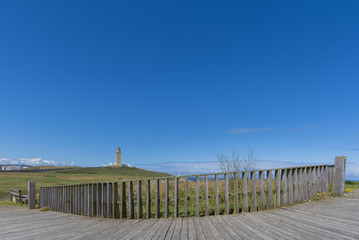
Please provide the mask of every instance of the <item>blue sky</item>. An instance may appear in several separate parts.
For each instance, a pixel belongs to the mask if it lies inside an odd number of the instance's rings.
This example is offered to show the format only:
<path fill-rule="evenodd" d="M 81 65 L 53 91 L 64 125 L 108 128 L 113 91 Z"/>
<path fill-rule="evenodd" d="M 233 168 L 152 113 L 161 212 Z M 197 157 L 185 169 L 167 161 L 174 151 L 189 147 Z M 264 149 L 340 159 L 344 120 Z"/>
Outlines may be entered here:
<path fill-rule="evenodd" d="M 245 152 L 249 145 L 256 149 L 260 160 L 288 163 L 333 163 L 335 155 L 346 155 L 351 163 L 357 166 L 359 162 L 359 116 L 358 112 L 359 94 L 359 32 L 359 1 L 119 1 L 1 1 L 0 9 L 0 157 L 13 159 L 26 158 L 39 158 L 66 164 L 72 162 L 81 166 L 99 166 L 113 162 L 117 145 L 123 149 L 123 161 L 137 167 L 173 163 L 202 163 L 216 161 L 215 153 L 228 152 L 235 148 Z"/>

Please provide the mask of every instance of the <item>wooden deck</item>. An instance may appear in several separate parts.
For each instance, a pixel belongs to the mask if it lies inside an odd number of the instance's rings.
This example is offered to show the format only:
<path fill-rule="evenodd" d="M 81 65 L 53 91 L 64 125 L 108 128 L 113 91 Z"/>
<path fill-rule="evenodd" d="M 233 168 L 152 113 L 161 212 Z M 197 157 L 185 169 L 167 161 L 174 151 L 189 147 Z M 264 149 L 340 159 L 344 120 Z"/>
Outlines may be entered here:
<path fill-rule="evenodd" d="M 243 213 L 234 215 L 192 218 L 179 218 L 152 220 L 111 220 L 78 216 L 54 212 L 42 212 L 21 207 L 0 206 L 0 239 L 108 239 L 359 239 L 359 190 L 339 198 L 334 198 L 318 201 L 313 201 L 285 208 L 271 210 L 252 213 Z"/>

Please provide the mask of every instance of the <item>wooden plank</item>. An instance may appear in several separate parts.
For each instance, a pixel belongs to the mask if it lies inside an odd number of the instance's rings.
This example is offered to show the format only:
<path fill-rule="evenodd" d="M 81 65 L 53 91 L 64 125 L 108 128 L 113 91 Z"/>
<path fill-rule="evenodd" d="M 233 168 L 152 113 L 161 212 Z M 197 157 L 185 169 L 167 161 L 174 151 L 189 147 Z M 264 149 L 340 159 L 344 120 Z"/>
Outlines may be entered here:
<path fill-rule="evenodd" d="M 101 183 L 97 183 L 97 206 L 96 204 L 97 212 L 97 217 L 103 216 L 102 215 L 102 206 L 101 208 L 102 204 L 102 185 Z"/>
<path fill-rule="evenodd" d="M 129 191 L 129 200 L 128 198 L 129 202 L 129 217 L 130 219 L 134 219 L 134 204 L 133 185 L 133 181 L 129 181 L 128 183 Z"/>
<path fill-rule="evenodd" d="M 87 216 L 87 184 L 83 184 L 83 215 L 86 216 Z"/>
<path fill-rule="evenodd" d="M 219 215 L 219 181 L 217 173 L 215 176 L 215 190 L 216 200 L 215 215 Z"/>
<path fill-rule="evenodd" d="M 205 196 L 206 194 L 205 198 L 206 206 L 205 212 L 205 216 L 209 216 L 209 192 L 208 179 L 208 175 L 206 175 L 205 178 Z"/>
<path fill-rule="evenodd" d="M 137 183 L 137 218 L 140 219 L 143 217 L 142 210 L 142 184 L 141 180 L 138 180 Z"/>
<path fill-rule="evenodd" d="M 94 183 L 92 185 L 92 197 L 93 201 L 92 210 L 93 216 L 97 216 L 97 207 L 96 209 L 97 201 L 97 185 L 98 184 Z"/>
<path fill-rule="evenodd" d="M 158 218 L 160 217 L 160 180 L 158 179 L 156 179 L 155 186 L 155 217 Z"/>
<path fill-rule="evenodd" d="M 179 217 L 179 195 L 178 197 L 179 191 L 178 187 L 179 181 L 178 177 L 176 177 L 175 180 L 175 195 L 174 210 L 174 217 Z"/>
<path fill-rule="evenodd" d="M 93 197 L 92 199 L 93 194 L 92 193 L 93 189 L 92 185 L 94 184 L 88 184 L 88 216 L 93 217 Z"/>
<path fill-rule="evenodd" d="M 300 202 L 304 201 L 304 197 L 303 182 L 303 170 L 302 168 L 298 168 L 298 202 Z"/>
<path fill-rule="evenodd" d="M 189 239 L 188 228 L 188 218 L 183 218 L 182 223 L 180 235 L 180 239 Z"/>
<path fill-rule="evenodd" d="M 102 183 L 102 209 L 103 217 L 106 218 L 107 218 L 107 185 L 106 183 Z"/>
<path fill-rule="evenodd" d="M 198 175 L 196 178 L 196 216 L 199 217 L 200 215 L 199 206 L 200 208 L 200 190 L 199 186 L 200 180 Z"/>
<path fill-rule="evenodd" d="M 325 166 L 321 166 L 320 168 L 321 188 L 321 192 L 324 192 L 325 194 L 325 176 L 324 172 L 325 170 Z"/>
<path fill-rule="evenodd" d="M 234 173 L 234 214 L 240 213 L 239 212 L 239 199 L 238 182 L 238 173 L 236 173 L 238 172 Z"/>
<path fill-rule="evenodd" d="M 194 223 L 194 218 L 188 218 L 188 239 L 191 240 L 196 240 L 196 235 Z"/>
<path fill-rule="evenodd" d="M 243 194 L 242 203 L 242 210 L 243 212 L 247 212 L 249 211 L 248 196 L 248 184 L 247 179 L 248 181 L 247 172 L 243 172 L 242 175 L 242 190 Z"/>
<path fill-rule="evenodd" d="M 260 193 L 259 206 L 260 210 L 265 210 L 265 200 L 264 183 L 264 171 L 259 171 L 259 185 Z"/>
<path fill-rule="evenodd" d="M 125 219 L 127 218 L 127 214 L 126 197 L 126 182 L 121 182 L 121 210 L 120 217 L 121 219 Z"/>
<path fill-rule="evenodd" d="M 282 193 L 283 191 L 282 198 L 282 206 L 287 206 L 288 204 L 288 194 L 287 189 L 288 191 L 287 184 L 287 169 L 282 169 L 281 172 L 282 188 Z"/>
<path fill-rule="evenodd" d="M 335 159 L 335 167 L 334 186 L 334 196 L 342 196 L 344 193 L 345 183 L 346 165 L 346 157 L 344 156 L 336 156 Z"/>
<path fill-rule="evenodd" d="M 119 218 L 119 212 L 118 195 L 118 184 L 119 183 L 115 182 L 113 184 L 113 196 L 112 194 L 113 198 L 112 200 L 113 206 L 113 218 L 115 219 Z"/>
<path fill-rule="evenodd" d="M 225 214 L 229 214 L 229 176 L 228 174 L 224 174 L 225 178 Z"/>
<path fill-rule="evenodd" d="M 287 172 L 288 188 L 288 199 L 289 205 L 293 205 L 294 204 L 293 197 L 293 169 L 288 169 Z"/>
<path fill-rule="evenodd" d="M 327 195 L 328 195 L 329 181 L 329 170 L 328 172 L 329 167 L 327 166 L 325 166 L 324 169 L 324 191 L 326 194 Z"/>
<path fill-rule="evenodd" d="M 257 172 L 253 171 L 251 173 L 251 189 L 252 199 L 252 203 L 250 211 L 252 212 L 257 211 L 257 199 L 256 182 L 256 173 Z"/>
<path fill-rule="evenodd" d="M 322 187 L 322 175 L 320 171 L 321 167 L 319 165 L 317 168 L 317 191 L 318 193 L 322 193 L 323 192 Z"/>
<path fill-rule="evenodd" d="M 107 185 L 107 198 L 106 196 L 107 200 L 107 218 L 113 218 L 112 213 L 113 204 L 112 203 L 113 195 L 112 197 L 113 190 L 113 186 L 111 182 L 108 182 Z"/>
<path fill-rule="evenodd" d="M 151 180 L 149 179 L 147 180 L 146 189 L 146 218 L 149 219 L 151 218 Z"/>
<path fill-rule="evenodd" d="M 303 190 L 304 194 L 303 195 L 304 197 L 304 201 L 307 201 L 309 198 L 309 187 L 308 174 L 310 170 L 308 169 L 310 168 L 305 167 L 302 169 L 303 177 Z"/>
<path fill-rule="evenodd" d="M 298 168 L 294 168 L 293 171 L 293 177 L 294 193 L 294 202 L 297 203 L 299 202 L 299 198 L 298 183 Z"/>
<path fill-rule="evenodd" d="M 276 187 L 276 206 L 274 207 L 278 208 L 281 207 L 281 185 L 280 174 L 280 170 L 275 170 L 275 179 L 276 183 L 275 181 Z"/>
<path fill-rule="evenodd" d="M 273 193 L 272 188 L 273 190 L 272 183 L 273 178 L 272 175 L 272 171 L 267 171 L 267 190 L 268 190 L 267 194 L 266 209 L 273 209 L 274 205 L 273 207 Z"/>
<path fill-rule="evenodd" d="M 165 214 L 164 212 L 165 218 L 167 218 L 169 217 L 169 180 L 167 177 L 165 180 Z"/>
<path fill-rule="evenodd" d="M 312 170 L 312 182 L 313 186 L 312 189 L 313 193 L 312 198 L 316 197 L 317 195 L 317 172 L 315 167 L 313 167 Z"/>
<path fill-rule="evenodd" d="M 188 217 L 188 177 L 185 177 L 185 197 L 184 195 L 185 199 L 184 199 L 185 201 L 185 217 Z"/>

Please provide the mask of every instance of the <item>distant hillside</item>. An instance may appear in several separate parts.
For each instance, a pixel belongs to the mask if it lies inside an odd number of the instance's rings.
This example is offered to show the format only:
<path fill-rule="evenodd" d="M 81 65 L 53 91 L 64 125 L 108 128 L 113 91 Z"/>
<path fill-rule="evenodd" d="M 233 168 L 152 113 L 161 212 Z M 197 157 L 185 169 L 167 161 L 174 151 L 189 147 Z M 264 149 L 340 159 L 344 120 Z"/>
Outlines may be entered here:
<path fill-rule="evenodd" d="M 36 182 L 36 188 L 43 186 L 66 185 L 81 183 L 116 181 L 123 179 L 148 178 L 171 176 L 170 174 L 158 172 L 148 171 L 143 169 L 130 167 L 95 167 L 85 168 L 81 167 L 73 168 L 69 169 L 49 169 L 47 172 L 46 169 L 36 169 L 24 171 L 8 172 L 0 172 L 0 201 L 2 195 L 7 197 L 9 188 L 14 188 L 23 190 L 27 190 L 27 182 L 32 181 Z"/>

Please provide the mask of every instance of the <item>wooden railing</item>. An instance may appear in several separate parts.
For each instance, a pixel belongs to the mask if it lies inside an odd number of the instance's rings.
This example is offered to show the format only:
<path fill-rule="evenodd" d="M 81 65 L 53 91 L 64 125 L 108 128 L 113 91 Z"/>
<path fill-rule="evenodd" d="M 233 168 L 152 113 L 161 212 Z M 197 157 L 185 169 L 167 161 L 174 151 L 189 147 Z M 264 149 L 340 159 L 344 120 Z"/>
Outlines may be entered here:
<path fill-rule="evenodd" d="M 148 179 L 134 179 L 117 182 L 92 183 L 51 187 L 40 187 L 40 194 L 39 207 L 47 206 L 52 210 L 66 213 L 96 217 L 131 219 L 171 217 L 206 216 L 263 210 L 277 208 L 303 202 L 320 197 L 328 197 L 328 190 L 334 188 L 334 182 L 329 182 L 329 177 L 335 173 L 332 167 L 327 165 L 308 166 L 274 169 L 206 174 Z"/>
<path fill-rule="evenodd" d="M 14 201 L 14 202 L 22 204 L 27 203 L 28 199 L 28 196 L 22 194 L 22 190 L 14 189 L 10 189 L 9 192 L 10 197 L 10 201 Z"/>

